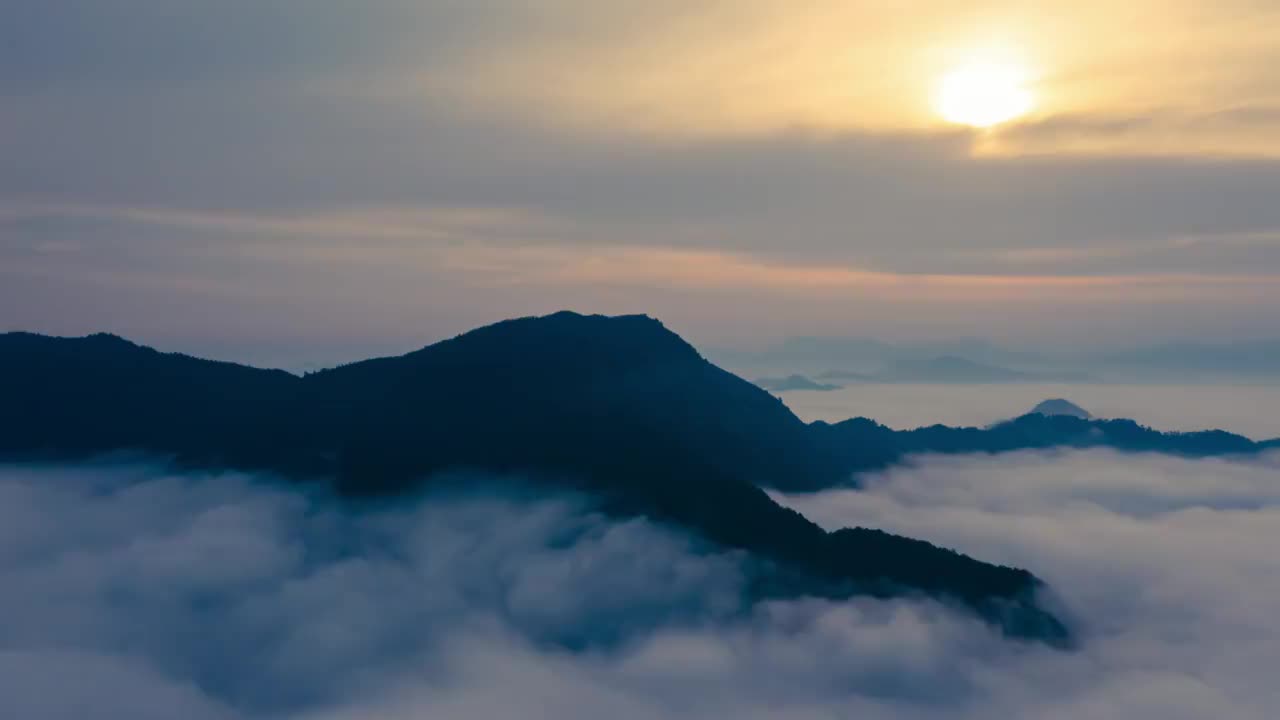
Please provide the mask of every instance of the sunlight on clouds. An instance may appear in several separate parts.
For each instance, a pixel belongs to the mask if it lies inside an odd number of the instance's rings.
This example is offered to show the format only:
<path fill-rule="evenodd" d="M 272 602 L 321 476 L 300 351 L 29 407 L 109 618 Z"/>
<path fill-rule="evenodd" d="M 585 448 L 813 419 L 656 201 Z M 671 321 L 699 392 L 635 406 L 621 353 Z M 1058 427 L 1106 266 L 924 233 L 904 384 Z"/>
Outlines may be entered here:
<path fill-rule="evenodd" d="M 893 273 L 846 266 L 789 264 L 769 261 L 743 254 L 650 247 L 598 250 L 585 255 L 577 249 L 552 247 L 526 248 L 513 257 L 507 249 L 495 253 L 475 246 L 460 250 L 454 257 L 467 259 L 462 266 L 473 270 L 472 257 L 489 257 L 504 264 L 509 276 L 523 282 L 577 285 L 612 285 L 720 290 L 751 289 L 812 296 L 837 295 L 860 299 L 969 302 L 1055 299 L 1070 304 L 1132 299 L 1140 294 L 1146 298 L 1180 298 L 1189 295 L 1204 297 L 1250 290 L 1273 291 L 1280 283 L 1280 277 L 1268 275 L 1245 276 L 1181 275 L 990 275 Z M 485 265 L 492 272 L 500 267 L 496 262 Z"/>
<path fill-rule="evenodd" d="M 1035 116 L 974 139 L 981 153 L 1073 152 L 1274 154 L 1280 152 L 1280 130 L 1265 121 L 1280 105 L 1280 84 L 1273 71 L 1280 54 L 1271 39 L 1280 23 L 1280 8 L 1239 0 L 1209 5 L 1193 2 L 1003 2 L 816 2 L 800 6 L 779 0 L 748 0 L 734 3 L 662 4 L 643 10 L 624 4 L 596 4 L 590 11 L 573 2 L 548 4 L 540 32 L 517 36 L 505 50 L 461 61 L 460 73 L 424 75 L 415 81 L 422 92 L 463 98 L 470 104 L 532 111 L 548 123 L 653 133 L 750 134 L 799 127 L 840 132 L 850 130 L 896 131 L 934 129 L 944 122 L 936 110 L 939 79 L 987 61 L 988 56 L 1019 55 L 1015 71 L 1034 75 L 1034 86 L 1022 88 L 1021 79 L 984 111 L 943 110 L 952 122 L 982 126 L 1024 115 L 1035 97 Z"/>
<path fill-rule="evenodd" d="M 610 287 L 695 290 L 700 292 L 759 291 L 799 296 L 947 302 L 1050 300 L 1068 304 L 1170 300 L 1275 292 L 1280 286 L 1280 274 L 1186 272 L 1069 274 L 1036 271 L 1068 260 L 1113 259 L 1162 249 L 1194 247 L 1210 240 L 1216 243 L 1273 243 L 1276 235 L 1268 233 L 1209 238 L 1181 237 L 1149 245 L 1055 248 L 972 249 L 1009 273 L 901 272 L 843 262 L 800 262 L 746 252 L 656 244 L 595 245 L 598 234 L 617 230 L 518 208 L 365 208 L 287 213 L 214 212 L 126 206 L 34 205 L 0 208 L 0 220 L 81 218 L 163 230 L 213 234 L 241 239 L 213 254 L 304 266 L 355 269 L 397 268 L 425 273 L 446 273 L 473 286 Z M 39 274 L 45 262 L 40 257 L 9 263 L 7 272 Z M 144 280 L 132 273 L 131 282 Z"/>
<path fill-rule="evenodd" d="M 392 339 L 403 349 L 512 314 L 580 307 L 608 313 L 650 313 L 679 324 L 681 330 L 708 343 L 741 342 L 778 334 L 881 333 L 893 336 L 990 332 L 990 317 L 1000 317 L 1003 337 L 1088 341 L 1110 336 L 1130 342 L 1138 324 L 1144 337 L 1161 338 L 1192 323 L 1216 333 L 1269 326 L 1280 279 L 1265 260 L 1277 236 L 1269 232 L 1178 236 L 1171 240 L 1083 246 L 1003 247 L 996 244 L 929 250 L 939 261 L 916 270 L 887 256 L 770 251 L 727 242 L 736 232 L 696 216 L 658 226 L 514 207 L 379 207 L 268 211 L 220 211 L 140 206 L 46 204 L 0 208 L 0 294 L 26 300 L 1 304 L 0 322 L 30 326 L 33 309 L 75 307 L 78 320 L 49 326 L 55 333 L 76 334 L 106 329 L 153 339 L 157 328 L 198 315 L 226 337 L 302 335 L 343 327 L 343 337 Z M 768 308 L 744 321 L 743 308 Z M 459 304 L 459 294 L 480 300 Z"/>

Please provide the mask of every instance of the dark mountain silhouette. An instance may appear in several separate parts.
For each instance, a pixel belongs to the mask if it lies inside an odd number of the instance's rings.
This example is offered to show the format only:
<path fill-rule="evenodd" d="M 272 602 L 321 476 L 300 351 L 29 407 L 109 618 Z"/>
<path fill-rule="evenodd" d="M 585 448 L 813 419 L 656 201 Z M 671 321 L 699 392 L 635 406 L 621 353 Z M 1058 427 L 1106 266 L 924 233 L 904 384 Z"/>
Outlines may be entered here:
<path fill-rule="evenodd" d="M 361 362 L 303 377 L 163 353 L 106 334 L 70 340 L 23 334 L 0 335 L 0 456 L 66 460 L 122 449 L 172 455 L 179 463 L 272 471 L 291 478 L 333 478 L 339 492 L 357 499 L 415 492 L 427 482 L 466 477 L 449 470 L 480 470 L 518 475 L 530 482 L 590 493 L 608 513 L 643 516 L 685 528 L 708 543 L 747 551 L 754 559 L 752 589 L 761 596 L 925 593 L 962 602 L 1013 635 L 1061 642 L 1069 636 L 1064 624 L 1036 603 L 1041 583 L 1028 571 L 991 565 L 933 545 L 864 528 L 829 533 L 770 499 L 760 486 L 811 488 L 844 484 L 858 454 L 832 446 L 833 436 L 802 423 L 776 397 L 708 363 L 688 344 L 647 316 L 607 318 L 561 313 L 498 323 L 403 356 Z"/>
<path fill-rule="evenodd" d="M 755 385 L 774 393 L 797 391 L 833 391 L 841 389 L 839 385 L 819 383 L 802 375 L 795 374 L 782 378 L 761 378 L 756 380 Z"/>
<path fill-rule="evenodd" d="M 194 461 L 229 464 L 276 465 L 276 461 L 297 455 L 299 425 L 288 422 L 299 398 L 298 379 L 288 373 L 198 359 L 178 354 L 164 354 L 105 333 L 71 340 L 22 333 L 0 334 L 0 453 L 58 457 L 96 453 L 123 448 L 135 448 L 175 454 Z"/>
<path fill-rule="evenodd" d="M 1066 628 L 1033 599 L 1041 583 L 1027 571 L 993 566 L 925 543 L 862 528 L 829 533 L 769 499 L 762 486 L 797 492 L 854 484 L 857 472 L 881 469 L 917 453 L 994 453 L 1031 448 L 1094 447 L 1195 456 L 1245 454 L 1280 448 L 1280 439 L 1261 444 L 1226 432 L 1161 433 L 1128 420 L 1096 420 L 1040 411 L 987 428 L 929 427 L 899 432 L 865 419 L 806 425 L 770 394 L 706 361 L 689 345 L 648 316 L 606 317 L 561 313 L 498 323 L 400 357 L 369 360 L 305 376 L 161 353 L 106 334 L 68 340 L 15 332 L 0 336 L 0 457 L 11 459 L 80 459 L 118 450 L 160 453 L 188 465 L 266 470 L 297 479 L 332 478 L 340 492 L 356 498 L 408 493 L 459 470 L 494 471 L 591 494 L 608 511 L 682 526 L 710 543 L 748 551 L 757 559 L 754 589 L 762 595 L 777 595 L 923 592 L 960 600 L 1014 634 L 1063 640 Z"/>
<path fill-rule="evenodd" d="M 908 455 L 930 453 L 952 454 L 975 453 L 998 453 L 1030 449 L 1069 448 L 1107 448 L 1133 452 L 1150 452 L 1192 457 L 1249 455 L 1280 447 L 1280 439 L 1262 442 L 1219 430 L 1192 432 L 1160 432 L 1126 419 L 1102 420 L 1055 414 L 1030 413 L 1021 417 L 985 428 L 956 428 L 939 425 L 904 431 L 894 430 L 865 418 L 857 418 L 834 424 L 816 422 L 810 426 L 820 436 L 827 451 L 838 455 L 845 467 L 855 472 L 883 469 L 899 462 Z"/>
<path fill-rule="evenodd" d="M 1057 398 L 1043 401 L 1034 407 L 1030 412 L 1048 416 L 1065 415 L 1087 420 L 1094 416 L 1079 406 L 1065 399 Z"/>

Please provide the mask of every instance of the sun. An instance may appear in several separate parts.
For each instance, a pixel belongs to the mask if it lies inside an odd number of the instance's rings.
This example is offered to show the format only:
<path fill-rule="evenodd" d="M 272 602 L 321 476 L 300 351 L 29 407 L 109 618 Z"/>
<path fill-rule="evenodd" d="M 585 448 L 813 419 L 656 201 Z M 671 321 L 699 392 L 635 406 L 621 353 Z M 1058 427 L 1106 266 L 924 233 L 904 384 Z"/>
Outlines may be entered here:
<path fill-rule="evenodd" d="M 941 77 L 936 88 L 934 106 L 939 115 L 949 122 L 981 128 L 986 128 L 1010 121 L 1026 114 L 1032 109 L 1034 102 L 1032 94 L 1027 87 L 1027 72 L 1016 65 L 995 63 L 972 63 L 954 68 Z"/>

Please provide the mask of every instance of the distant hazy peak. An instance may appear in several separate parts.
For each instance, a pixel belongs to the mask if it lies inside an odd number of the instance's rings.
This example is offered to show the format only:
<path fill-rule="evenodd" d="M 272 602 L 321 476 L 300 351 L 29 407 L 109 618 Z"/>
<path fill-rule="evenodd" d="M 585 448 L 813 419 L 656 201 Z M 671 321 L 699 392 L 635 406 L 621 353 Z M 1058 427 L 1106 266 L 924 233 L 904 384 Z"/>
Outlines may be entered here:
<path fill-rule="evenodd" d="M 1069 416 L 1087 420 L 1093 417 L 1090 413 L 1077 405 L 1065 399 L 1057 398 L 1044 400 L 1031 410 L 1029 414 L 1039 414 L 1047 416 Z"/>
<path fill-rule="evenodd" d="M 771 392 L 808 391 L 832 391 L 842 389 L 837 385 L 816 382 L 805 376 L 796 374 L 781 378 L 761 378 L 755 381 L 756 385 Z"/>

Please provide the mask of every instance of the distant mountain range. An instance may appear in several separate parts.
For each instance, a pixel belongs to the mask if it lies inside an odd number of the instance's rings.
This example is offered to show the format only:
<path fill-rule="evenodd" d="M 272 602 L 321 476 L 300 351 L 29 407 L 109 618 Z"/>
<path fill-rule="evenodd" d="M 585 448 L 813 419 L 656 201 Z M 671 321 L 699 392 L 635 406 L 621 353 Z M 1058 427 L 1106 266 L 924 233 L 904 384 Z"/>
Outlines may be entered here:
<path fill-rule="evenodd" d="M 841 389 L 842 385 L 831 384 L 837 382 L 848 384 L 875 383 L 894 383 L 947 384 L 978 383 L 985 384 L 1031 382 L 1058 383 L 1087 381 L 1089 376 L 1077 373 L 1037 373 L 1017 371 L 1002 367 L 977 363 L 954 355 L 916 360 L 903 360 L 876 372 L 868 373 L 843 370 L 830 370 L 817 375 L 817 381 L 801 374 L 793 374 L 780 378 L 762 378 L 756 381 L 757 385 L 772 392 L 784 392 L 814 390 L 830 391 Z"/>
<path fill-rule="evenodd" d="M 1157 453 L 1191 457 L 1250 455 L 1280 448 L 1280 439 L 1258 442 L 1242 436 L 1218 430 L 1194 432 L 1160 432 L 1126 419 L 1103 420 L 1082 418 L 1064 414 L 1046 415 L 1036 412 L 985 428 L 957 428 L 938 425 L 910 430 L 894 430 L 863 417 L 836 423 L 815 422 L 810 427 L 823 438 L 827 448 L 841 457 L 846 465 L 858 473 L 891 467 L 910 455 L 943 454 L 998 453 L 1032 449 L 1075 448 L 1109 448 L 1123 451 Z"/>
<path fill-rule="evenodd" d="M 1065 446 L 1213 455 L 1256 452 L 1269 447 L 1225 432 L 1163 434 L 1132 423 L 1032 414 L 986 429 L 936 427 L 897 432 L 868 420 L 805 424 L 771 394 L 709 363 L 688 344 L 651 318 L 586 316 L 567 312 L 494 324 L 402 356 L 360 362 L 303 376 L 158 352 L 108 334 L 66 339 L 14 332 L 0 336 L 0 455 L 7 460 L 65 461 L 125 450 L 164 455 L 183 465 L 267 471 L 297 481 L 329 478 L 348 497 L 393 496 L 420 490 L 425 483 L 464 482 L 468 469 L 519 477 L 536 486 L 577 491 L 594 497 L 604 511 L 623 516 L 639 515 L 686 529 L 709 545 L 740 549 L 753 558 L 751 590 L 759 596 L 926 593 L 963 603 L 1012 635 L 1062 642 L 1070 635 L 1065 625 L 1036 600 L 1043 584 L 1026 570 L 991 565 L 927 543 L 864 528 L 828 532 L 771 500 L 762 487 L 794 492 L 855 485 L 857 473 L 883 468 L 919 452 L 987 452 Z"/>
<path fill-rule="evenodd" d="M 795 338 L 758 350 L 713 350 L 710 357 L 729 367 L 758 372 L 768 369 L 775 373 L 798 373 L 826 381 L 871 382 L 967 383 L 1031 382 L 1064 383 L 1116 380 L 1128 382 L 1171 381 L 1280 380 L 1280 340 L 1222 344 L 1180 342 L 1123 350 L 1060 349 L 1035 351 L 1010 350 L 984 340 L 967 339 L 944 343 L 896 344 L 865 338 Z"/>
<path fill-rule="evenodd" d="M 841 389 L 839 385 L 820 383 L 798 374 L 794 374 L 783 378 L 762 378 L 755 381 L 756 385 L 771 392 L 810 391 L 833 391 Z"/>
<path fill-rule="evenodd" d="M 1099 353 L 1089 360 L 1100 365 L 1122 368 L 1134 368 L 1165 373 L 1274 377 L 1280 374 L 1280 339 L 1223 344 L 1192 342 L 1176 342 L 1118 352 Z"/>
<path fill-rule="evenodd" d="M 772 346 L 752 350 L 730 349 L 714 349 L 708 354 L 712 359 L 726 366 L 748 368 L 789 368 L 804 373 L 819 373 L 833 368 L 859 374 L 871 374 L 904 362 L 918 362 L 944 357 L 959 357 L 983 364 L 1020 366 L 1033 363 L 1039 359 L 1009 351 L 982 340 L 970 339 L 942 343 L 896 344 L 870 338 L 801 337 L 791 338 Z"/>
<path fill-rule="evenodd" d="M 1033 372 L 1014 370 L 999 366 L 975 362 L 958 356 L 942 356 L 933 358 L 901 360 L 880 371 L 865 377 L 865 382 L 894 383 L 960 383 L 1081 382 L 1087 381 L 1091 378 L 1083 373 L 1055 372 Z M 819 377 L 826 378 L 833 373 L 829 371 Z"/>
<path fill-rule="evenodd" d="M 1003 382 L 1021 382 L 1032 378 L 1030 374 L 1001 367 L 974 362 L 958 356 L 944 356 L 933 358 L 900 360 L 872 376 L 874 382 L 998 383 Z"/>

